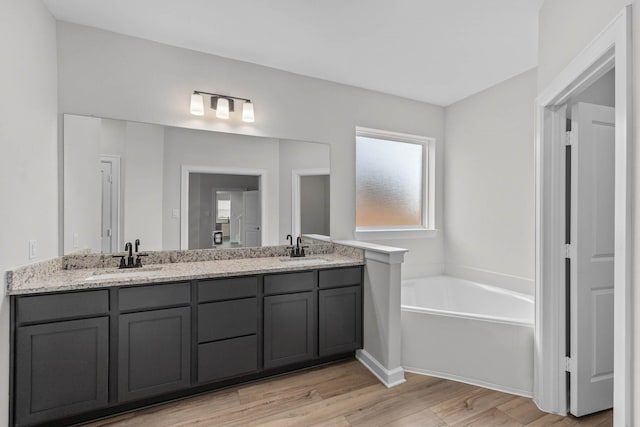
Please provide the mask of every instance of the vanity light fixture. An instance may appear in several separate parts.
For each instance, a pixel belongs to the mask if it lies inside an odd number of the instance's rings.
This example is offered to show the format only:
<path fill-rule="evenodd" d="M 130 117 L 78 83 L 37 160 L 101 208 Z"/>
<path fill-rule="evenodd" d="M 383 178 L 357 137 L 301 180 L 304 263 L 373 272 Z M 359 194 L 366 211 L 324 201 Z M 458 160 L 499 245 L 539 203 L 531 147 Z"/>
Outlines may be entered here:
<path fill-rule="evenodd" d="M 253 105 L 250 99 L 243 98 L 200 91 L 194 91 L 191 97 L 190 113 L 194 115 L 200 116 L 204 115 L 204 96 L 210 96 L 210 108 L 216 111 L 216 117 L 222 119 L 227 119 L 230 117 L 230 113 L 235 111 L 235 100 L 243 101 L 242 121 L 251 123 L 255 121 Z"/>

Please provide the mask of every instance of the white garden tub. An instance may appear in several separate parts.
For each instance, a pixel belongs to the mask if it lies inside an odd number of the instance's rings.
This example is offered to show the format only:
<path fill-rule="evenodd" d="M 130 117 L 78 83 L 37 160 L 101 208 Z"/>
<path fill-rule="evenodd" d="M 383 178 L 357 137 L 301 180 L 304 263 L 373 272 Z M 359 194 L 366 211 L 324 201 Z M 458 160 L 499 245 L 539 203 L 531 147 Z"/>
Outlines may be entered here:
<path fill-rule="evenodd" d="M 406 371 L 450 379 L 529 397 L 533 391 L 533 372 L 534 338 L 533 334 L 534 312 L 533 297 L 496 287 L 447 276 L 437 276 L 403 281 L 401 298 L 402 350 L 403 367 Z"/>

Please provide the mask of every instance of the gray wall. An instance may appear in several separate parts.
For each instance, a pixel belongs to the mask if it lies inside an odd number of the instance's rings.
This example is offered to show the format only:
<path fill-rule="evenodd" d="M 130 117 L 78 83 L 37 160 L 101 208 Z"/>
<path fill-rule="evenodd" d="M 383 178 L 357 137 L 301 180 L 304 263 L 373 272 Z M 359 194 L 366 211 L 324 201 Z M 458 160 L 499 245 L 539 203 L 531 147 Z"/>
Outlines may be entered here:
<path fill-rule="evenodd" d="M 355 228 L 355 126 L 361 126 L 427 136 L 436 138 L 438 159 L 437 168 L 438 179 L 436 228 L 442 228 L 442 186 L 443 108 L 419 102 L 302 76 L 252 64 L 236 61 L 68 23 L 59 22 L 58 27 L 59 103 L 61 112 L 83 114 L 183 127 L 205 129 L 286 139 L 331 143 L 331 236 L 337 239 L 353 238 Z M 215 120 L 209 112 L 204 118 L 189 115 L 189 96 L 196 89 L 250 97 L 255 105 L 256 122 L 248 125 L 240 121 L 238 114 L 228 121 Z M 409 248 L 402 274 L 411 277 L 442 270 L 442 232 L 434 238 L 384 241 L 380 243 Z M 165 159 L 170 157 L 165 150 Z"/>
<path fill-rule="evenodd" d="M 533 69 L 456 103 L 446 108 L 445 129 L 447 137 L 445 148 L 445 252 L 447 273 L 468 279 L 533 293 L 534 283 L 535 218 L 534 214 L 535 192 L 534 157 L 534 102 L 536 90 L 536 73 Z"/>
<path fill-rule="evenodd" d="M 213 193 L 214 189 L 225 190 L 231 189 L 254 190 L 259 190 L 259 178 L 255 176 L 192 173 L 190 176 L 189 211 L 189 249 L 208 248 L 212 248 L 212 231 L 215 224 L 215 211 L 212 210 L 213 206 Z M 190 183 L 196 184 L 196 188 L 192 189 Z"/>
<path fill-rule="evenodd" d="M 305 176 L 301 177 L 300 182 L 301 198 L 300 196 L 301 228 L 301 233 L 306 234 L 312 234 L 329 235 L 330 225 L 329 211 L 330 205 L 329 193 L 330 177 L 326 175 L 318 175 L 316 176 Z"/>
<path fill-rule="evenodd" d="M 570 97 L 567 102 L 568 106 L 567 113 L 568 117 L 571 117 L 571 106 L 577 103 L 582 102 L 613 107 L 615 107 L 615 69 L 612 69 L 587 88 L 581 93 L 574 97 Z"/>
<path fill-rule="evenodd" d="M 8 423 L 9 300 L 6 296 L 5 271 L 27 263 L 57 256 L 59 247 L 58 228 L 58 168 L 56 30 L 55 21 L 40 1 L 4 0 L 0 3 L 0 51 L 3 55 L 0 70 L 0 143 L 3 151 L 0 157 L 0 191 L 4 206 L 0 211 L 0 317 L 0 413 L 0 426 Z M 28 260 L 28 242 L 31 238 L 37 240 L 38 251 L 36 260 Z"/>

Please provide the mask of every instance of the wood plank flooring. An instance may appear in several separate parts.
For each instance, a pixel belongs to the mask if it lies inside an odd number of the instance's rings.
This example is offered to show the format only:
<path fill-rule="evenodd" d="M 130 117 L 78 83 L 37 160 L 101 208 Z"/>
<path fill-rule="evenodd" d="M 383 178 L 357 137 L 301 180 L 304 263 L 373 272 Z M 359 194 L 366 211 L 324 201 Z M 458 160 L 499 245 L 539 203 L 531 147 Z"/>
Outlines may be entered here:
<path fill-rule="evenodd" d="M 427 427 L 456 426 L 558 426 L 612 426 L 612 410 L 580 418 L 558 416 L 541 412 L 530 399 L 507 394 L 461 383 L 413 374 L 406 374 L 407 382 L 391 389 L 386 388 L 357 361 L 352 360 L 235 387 L 114 417 L 89 424 L 93 427 L 138 426 L 166 427 L 171 426 L 393 426 L 420 426 Z"/>

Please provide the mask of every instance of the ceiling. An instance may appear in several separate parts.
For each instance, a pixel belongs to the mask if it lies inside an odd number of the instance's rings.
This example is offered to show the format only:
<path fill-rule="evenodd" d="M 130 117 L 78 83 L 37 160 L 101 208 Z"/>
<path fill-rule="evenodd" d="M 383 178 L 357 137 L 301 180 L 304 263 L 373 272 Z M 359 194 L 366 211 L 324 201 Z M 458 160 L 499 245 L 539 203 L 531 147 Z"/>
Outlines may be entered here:
<path fill-rule="evenodd" d="M 537 63 L 538 12 L 541 0 L 270 0 L 252 1 L 190 0 L 43 0 L 58 20 L 86 25 L 162 43 L 209 53 L 296 73 L 444 106 L 448 105 L 534 67 Z"/>

